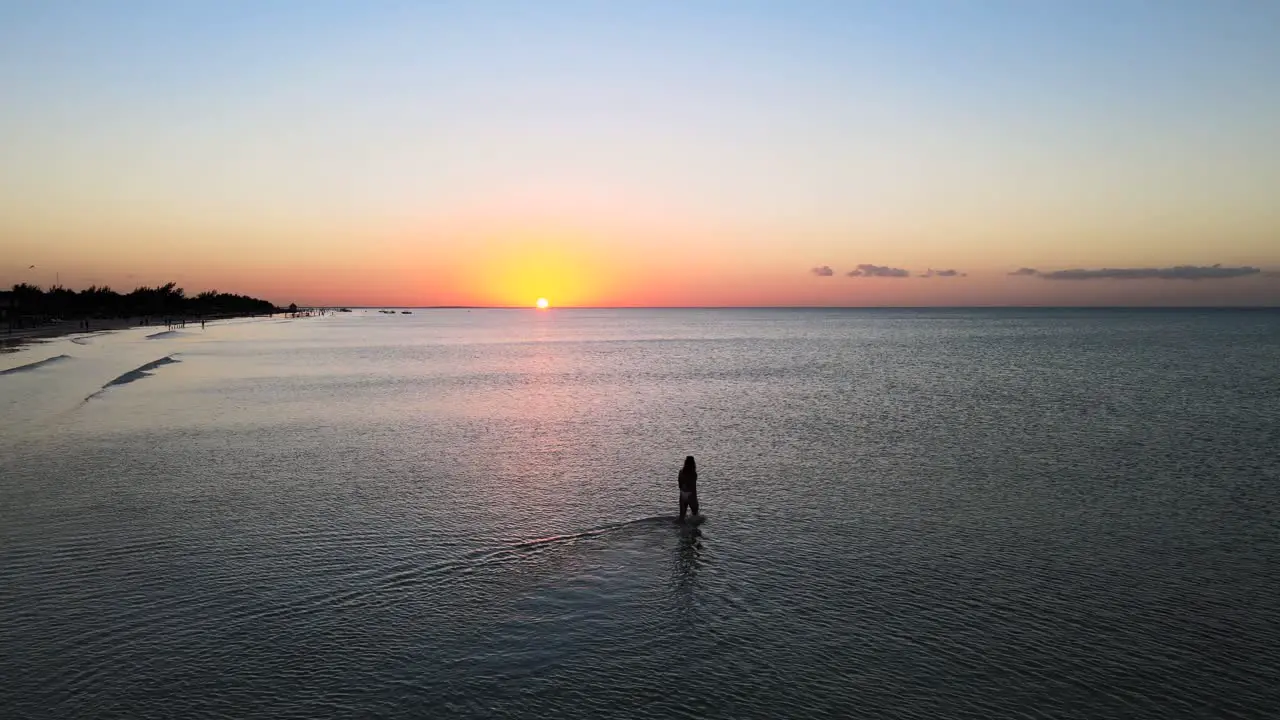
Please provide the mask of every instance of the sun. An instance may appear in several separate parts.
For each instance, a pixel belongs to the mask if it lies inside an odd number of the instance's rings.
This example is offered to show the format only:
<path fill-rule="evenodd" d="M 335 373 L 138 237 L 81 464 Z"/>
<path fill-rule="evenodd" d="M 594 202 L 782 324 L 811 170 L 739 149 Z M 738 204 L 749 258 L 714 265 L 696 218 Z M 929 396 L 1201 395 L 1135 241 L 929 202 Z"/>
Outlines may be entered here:
<path fill-rule="evenodd" d="M 535 304 L 538 309 L 547 309 L 549 306 L 549 301 L 545 298 L 538 298 Z"/>

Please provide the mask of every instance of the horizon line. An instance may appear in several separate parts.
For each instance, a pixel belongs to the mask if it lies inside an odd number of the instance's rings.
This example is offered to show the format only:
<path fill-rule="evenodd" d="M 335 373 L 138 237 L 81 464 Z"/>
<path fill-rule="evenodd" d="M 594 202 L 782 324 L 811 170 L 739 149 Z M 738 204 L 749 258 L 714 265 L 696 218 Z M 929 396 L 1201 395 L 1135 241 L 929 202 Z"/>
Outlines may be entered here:
<path fill-rule="evenodd" d="M 527 310 L 545 312 L 560 310 L 974 310 L 978 309 L 1043 310 L 1280 310 L 1280 304 L 1266 305 L 1004 305 L 1000 304 L 984 305 L 907 305 L 901 306 L 883 305 L 655 305 L 651 306 L 633 305 L 578 305 L 552 306 L 542 309 L 529 305 L 396 305 L 392 304 L 370 305 L 303 305 L 299 303 L 298 308 L 335 310 L 341 308 L 356 310 L 396 309 L 421 310 Z"/>

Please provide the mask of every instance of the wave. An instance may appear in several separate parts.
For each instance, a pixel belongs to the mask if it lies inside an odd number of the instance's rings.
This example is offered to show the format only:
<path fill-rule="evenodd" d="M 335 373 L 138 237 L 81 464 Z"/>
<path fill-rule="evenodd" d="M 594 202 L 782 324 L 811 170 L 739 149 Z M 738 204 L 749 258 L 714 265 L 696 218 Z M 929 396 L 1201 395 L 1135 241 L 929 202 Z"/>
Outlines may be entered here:
<path fill-rule="evenodd" d="M 677 524 L 676 520 L 670 515 L 660 515 L 613 523 L 575 533 L 556 535 L 526 540 L 513 541 L 508 547 L 489 553 L 531 548 L 556 543 L 570 542 L 601 535 L 639 525 L 646 525 L 666 523 Z"/>
<path fill-rule="evenodd" d="M 386 570 L 386 580 L 393 586 L 432 576 L 445 575 L 457 572 L 467 572 L 487 566 L 518 560 L 546 549 L 612 533 L 636 526 L 668 524 L 679 527 L 674 517 L 669 515 L 660 515 L 607 524 L 578 532 L 524 540 L 513 540 L 503 547 L 474 550 L 456 559 L 427 566 L 417 566 L 409 562 L 397 569 Z"/>
<path fill-rule="evenodd" d="M 174 330 L 165 330 L 167 331 L 162 331 L 152 334 L 146 336 L 146 339 L 164 339 L 189 336 L 190 333 Z"/>
<path fill-rule="evenodd" d="M 633 527 L 669 525 L 676 529 L 694 527 L 679 524 L 673 515 L 658 515 L 603 525 L 578 532 L 523 540 L 515 540 L 502 547 L 476 550 L 465 554 L 457 559 L 423 567 L 404 567 L 400 573 L 391 573 L 387 580 L 400 580 L 389 584 L 398 585 L 434 576 L 446 575 L 458 572 L 466 573 L 489 566 L 515 561 L 543 551 L 564 545 L 570 545 L 580 541 L 607 535 Z"/>
<path fill-rule="evenodd" d="M 488 582 L 516 584 L 518 588 L 542 575 L 536 572 L 509 572 L 515 566 L 557 549 L 573 554 L 574 542 L 626 532 L 628 528 L 651 528 L 674 525 L 672 516 L 664 515 L 606 524 L 578 532 L 490 545 L 442 562 L 424 562 L 421 558 L 393 556 L 371 567 L 364 563 L 337 574 L 326 576 L 326 582 L 293 590 L 276 600 L 246 604 L 233 593 L 193 597 L 184 593 L 162 597 L 143 591 L 129 613 L 64 641 L 66 647 L 96 659 L 109 656 L 109 646 L 138 638 L 141 634 L 153 632 L 159 623 L 172 628 L 195 612 L 219 616 L 219 625 L 224 631 L 235 632 L 273 622 L 294 623 L 295 619 L 344 608 L 369 610 L 413 600 L 414 594 L 429 586 L 448 594 L 450 587 L 459 588 L 458 597 L 469 597 L 471 583 L 478 580 L 484 588 Z M 188 550 L 176 548 L 168 532 L 144 532 L 115 537 L 112 542 L 99 542 L 91 535 L 67 536 L 56 548 L 26 548 L 13 559 L 23 572 L 40 575 L 50 583 L 41 590 L 78 587 L 80 582 L 73 573 L 57 571 L 64 563 L 84 567 L 126 567 L 125 585 L 147 584 L 146 557 L 169 558 Z M 254 552 L 255 542 L 241 548 L 230 547 L 219 552 L 221 567 L 236 566 L 239 552 Z M 386 541 L 380 533 L 355 533 L 357 547 L 364 551 Z M 303 548 L 300 555 L 285 555 L 282 560 L 308 556 Z M 139 559 L 118 565 L 122 556 Z M 58 558 L 58 563 L 49 563 L 50 551 Z M 297 542 L 294 547 L 309 548 L 308 542 Z M 342 533 L 346 540 L 354 539 L 351 533 Z"/>
<path fill-rule="evenodd" d="M 324 605 L 339 606 L 357 602 L 379 594 L 408 591 L 425 583 L 448 583 L 472 576 L 477 573 L 528 560 L 545 552 L 572 545 L 580 541 L 607 535 L 633 527 L 669 525 L 674 528 L 691 527 L 678 524 L 672 515 L 660 515 L 612 523 L 573 533 L 523 540 L 515 540 L 504 546 L 479 549 L 466 553 L 455 559 L 427 565 L 411 560 L 403 560 L 392 564 L 364 570 L 345 578 L 345 583 L 353 585 L 350 589 L 317 593 L 298 600 L 289 607 L 272 610 L 271 614 L 286 614 Z"/>
<path fill-rule="evenodd" d="M 145 364 L 123 374 L 102 386 L 99 390 L 86 397 L 85 402 L 100 395 L 109 388 L 130 383 L 151 375 L 152 371 L 164 365 L 181 362 L 170 355 Z"/>
<path fill-rule="evenodd" d="M 0 376 L 19 373 L 33 370 L 71 358 L 69 355 L 63 354 L 54 357 L 4 370 L 0 370 Z"/>

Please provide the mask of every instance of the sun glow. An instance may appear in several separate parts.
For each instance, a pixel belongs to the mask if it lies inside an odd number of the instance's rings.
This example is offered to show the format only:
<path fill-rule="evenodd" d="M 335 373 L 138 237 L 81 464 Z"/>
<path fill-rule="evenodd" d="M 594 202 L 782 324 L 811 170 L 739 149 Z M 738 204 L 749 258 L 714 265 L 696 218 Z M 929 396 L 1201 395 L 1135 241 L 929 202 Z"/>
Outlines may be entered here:
<path fill-rule="evenodd" d="M 535 304 L 538 309 L 547 309 L 549 306 L 549 301 L 545 298 L 538 298 Z"/>

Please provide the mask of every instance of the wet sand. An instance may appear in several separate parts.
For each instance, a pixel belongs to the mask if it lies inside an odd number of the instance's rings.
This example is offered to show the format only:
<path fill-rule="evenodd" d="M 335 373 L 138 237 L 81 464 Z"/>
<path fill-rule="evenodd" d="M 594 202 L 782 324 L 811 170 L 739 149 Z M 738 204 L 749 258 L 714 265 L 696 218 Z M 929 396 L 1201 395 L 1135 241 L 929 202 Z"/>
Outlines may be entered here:
<path fill-rule="evenodd" d="M 0 328 L 0 353 L 12 352 L 30 343 L 39 342 L 75 335 L 88 335 L 103 332 L 120 330 L 143 326 L 143 317 L 127 318 L 94 319 L 90 321 L 89 329 L 85 330 L 76 319 L 33 328 L 15 329 L 11 332 L 6 328 Z M 164 319 L 148 318 L 145 325 L 161 331 L 169 328 Z M 221 316 L 217 318 L 206 318 L 206 322 L 211 324 L 217 321 L 246 316 Z M 200 320 L 187 319 L 187 329 L 200 328 Z"/>
<path fill-rule="evenodd" d="M 10 332 L 7 328 L 0 330 L 0 352 L 14 351 L 29 343 L 45 341 L 72 335 L 86 334 L 137 327 L 142 324 L 141 318 L 126 318 L 124 319 L 107 319 L 91 320 L 89 330 L 84 330 L 79 321 L 72 320 L 31 328 L 15 329 Z"/>

